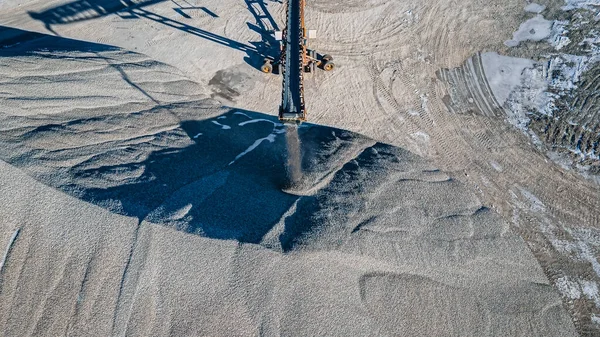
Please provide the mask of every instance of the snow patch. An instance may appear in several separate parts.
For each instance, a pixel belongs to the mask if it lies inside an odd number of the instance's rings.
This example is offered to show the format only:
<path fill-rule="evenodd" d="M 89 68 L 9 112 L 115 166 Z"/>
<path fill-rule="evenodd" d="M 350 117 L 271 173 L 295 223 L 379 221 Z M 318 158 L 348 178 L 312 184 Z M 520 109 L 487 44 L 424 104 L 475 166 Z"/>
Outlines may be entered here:
<path fill-rule="evenodd" d="M 275 141 L 275 136 L 277 136 L 273 133 L 272 133 L 267 136 L 259 139 L 258 139 L 250 146 L 244 151 L 236 156 L 234 160 L 229 163 L 228 165 L 232 165 L 233 164 L 239 159 L 255 149 L 264 141 L 266 140 L 272 143 Z"/>
<path fill-rule="evenodd" d="M 596 275 L 600 276 L 600 264 L 594 254 L 589 244 L 582 240 L 580 240 L 576 243 L 578 243 L 579 253 L 579 257 L 585 261 L 589 262 L 592 266 L 593 269 L 596 274 Z"/>
<path fill-rule="evenodd" d="M 561 9 L 567 11 L 575 9 L 586 9 L 593 10 L 594 8 L 595 7 L 600 6 L 600 0 L 565 0 L 565 6 L 561 7 Z"/>
<path fill-rule="evenodd" d="M 549 224 L 540 225 L 541 230 L 558 252 L 578 262 L 586 262 L 590 264 L 596 275 L 595 276 L 600 277 L 600 264 L 594 253 L 600 248 L 600 231 L 595 229 L 585 228 L 571 229 L 564 226 L 559 230 L 567 235 L 562 235 L 560 240 L 555 233 L 559 229 Z M 565 276 L 556 280 L 556 284 L 560 292 L 565 296 L 571 299 L 577 299 L 583 296 L 593 301 L 598 309 L 600 306 L 600 290 L 596 281 L 584 279 L 570 280 Z"/>
<path fill-rule="evenodd" d="M 569 31 L 566 27 L 569 25 L 569 21 L 554 21 L 551 29 L 551 33 L 547 40 L 555 49 L 555 50 L 559 50 L 566 46 L 571 42 L 567 35 Z"/>
<path fill-rule="evenodd" d="M 596 282 L 590 281 L 581 281 L 581 284 L 583 293 L 588 299 L 593 300 L 596 305 L 596 307 L 600 307 L 600 299 L 598 286 Z"/>
<path fill-rule="evenodd" d="M 497 172 L 501 172 L 503 171 L 503 167 L 498 163 L 494 161 L 491 161 L 490 164 Z"/>
<path fill-rule="evenodd" d="M 217 121 L 212 121 L 212 123 L 216 125 L 221 126 L 222 129 L 226 130 L 231 129 L 231 127 L 227 125 L 222 124 Z"/>
<path fill-rule="evenodd" d="M 521 24 L 519 28 L 513 35 L 512 40 L 508 40 L 503 43 L 507 46 L 512 47 L 518 46 L 521 42 L 530 40 L 533 41 L 540 41 L 545 39 L 549 37 L 552 31 L 552 21 L 546 20 L 543 16 L 538 14 L 534 17 L 528 20 Z"/>
<path fill-rule="evenodd" d="M 586 52 L 593 55 L 597 55 L 600 54 L 600 33 L 594 30 L 592 30 L 587 37 L 582 40 L 579 44 L 579 46 L 587 47 L 588 48 Z"/>
<path fill-rule="evenodd" d="M 582 75 L 595 63 L 600 61 L 600 55 L 588 56 L 582 56 L 566 54 L 560 54 L 550 58 L 545 62 L 536 62 L 532 60 L 503 56 L 493 53 L 483 53 L 482 60 L 485 75 L 494 96 L 500 105 L 505 108 L 508 121 L 529 135 L 528 126 L 530 121 L 529 114 L 536 113 L 552 117 L 557 108 L 555 102 L 568 92 L 577 88 L 577 84 L 581 79 Z"/>
<path fill-rule="evenodd" d="M 552 113 L 554 106 L 551 94 L 547 92 L 548 86 L 542 67 L 536 65 L 535 67 L 524 69 L 521 75 L 520 84 L 510 93 L 505 105 L 508 121 L 525 132 L 530 121 L 528 116 L 531 112 L 536 111 L 548 115 Z"/>
<path fill-rule="evenodd" d="M 428 142 L 430 138 L 430 137 L 427 133 L 420 131 L 417 132 L 413 133 L 412 132 L 411 136 L 416 139 L 420 140 L 424 142 Z"/>
<path fill-rule="evenodd" d="M 283 126 L 283 124 L 279 123 L 266 119 L 250 119 L 252 120 L 245 121 L 238 124 L 239 126 L 243 126 L 245 125 L 254 123 L 259 122 L 268 122 L 273 124 L 276 126 Z"/>
<path fill-rule="evenodd" d="M 481 55 L 482 62 L 485 72 L 485 76 L 496 99 L 501 106 L 506 102 L 511 92 L 521 84 L 524 70 L 534 66 L 534 61 L 526 59 L 500 55 L 494 52 L 486 52 Z"/>
<path fill-rule="evenodd" d="M 428 98 L 426 94 L 422 94 L 420 95 L 421 103 L 421 107 L 424 112 L 429 113 L 428 104 Z"/>
<path fill-rule="evenodd" d="M 282 134 L 286 132 L 284 123 L 283 124 L 266 119 L 254 119 L 248 115 L 244 113 L 238 112 L 233 113 L 246 116 L 250 120 L 242 122 L 237 125 L 242 126 L 249 124 L 260 122 L 268 122 L 273 124 L 273 129 L 271 133 L 265 137 L 258 139 L 244 151 L 237 155 L 228 165 L 232 165 L 238 160 L 258 147 L 262 142 L 267 141 L 271 143 L 275 141 L 277 135 Z"/>
<path fill-rule="evenodd" d="M 535 3 L 530 3 L 523 9 L 527 12 L 534 13 L 538 14 L 545 10 L 546 6 L 537 4 Z"/>
<path fill-rule="evenodd" d="M 563 92 L 577 88 L 576 84 L 580 79 L 582 75 L 588 68 L 590 64 L 598 60 L 594 60 L 587 56 L 583 56 L 564 54 L 562 54 L 551 59 L 547 64 L 546 79 L 550 87 Z"/>
<path fill-rule="evenodd" d="M 522 195 L 529 201 L 530 205 L 530 209 L 533 211 L 544 211 L 546 207 L 545 206 L 537 197 L 530 192 L 522 188 L 519 188 Z"/>
<path fill-rule="evenodd" d="M 579 286 L 577 282 L 570 281 L 566 275 L 557 279 L 555 283 L 560 293 L 564 296 L 570 299 L 575 300 L 581 298 L 581 291 Z"/>

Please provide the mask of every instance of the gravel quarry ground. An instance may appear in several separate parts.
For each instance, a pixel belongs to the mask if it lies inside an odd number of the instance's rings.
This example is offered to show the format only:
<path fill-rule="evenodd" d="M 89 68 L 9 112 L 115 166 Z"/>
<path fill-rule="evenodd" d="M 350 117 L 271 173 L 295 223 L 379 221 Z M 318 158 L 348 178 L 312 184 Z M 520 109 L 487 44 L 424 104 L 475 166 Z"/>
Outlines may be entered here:
<path fill-rule="evenodd" d="M 281 77 L 258 72 L 263 55 L 276 53 L 266 30 L 281 28 L 285 19 L 284 4 L 270 1 L 26 1 L 8 0 L 0 3 L 0 249 L 6 248 L 0 263 L 0 325 L 7 336 L 67 335 L 128 336 L 236 335 L 545 336 L 594 336 L 600 334 L 600 236 L 598 76 L 600 7 L 598 1 L 345 1 L 307 1 L 307 25 L 319 34 L 310 46 L 334 56 L 337 69 L 305 76 L 309 124 L 290 130 L 274 118 L 281 98 Z"/>

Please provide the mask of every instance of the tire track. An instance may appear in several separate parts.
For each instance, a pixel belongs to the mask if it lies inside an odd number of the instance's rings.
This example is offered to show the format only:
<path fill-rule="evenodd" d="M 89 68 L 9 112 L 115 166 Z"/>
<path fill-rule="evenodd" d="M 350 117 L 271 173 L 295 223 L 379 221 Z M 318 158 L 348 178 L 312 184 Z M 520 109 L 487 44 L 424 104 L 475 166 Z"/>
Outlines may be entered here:
<path fill-rule="evenodd" d="M 398 136 L 394 141 L 398 139 L 406 139 L 408 135 L 413 134 L 420 130 L 414 123 L 406 119 L 407 114 L 402 114 L 403 110 L 391 93 L 390 89 L 384 84 L 380 76 L 381 73 L 378 68 L 375 62 L 371 61 L 367 69 L 369 75 L 373 84 L 373 95 L 378 105 L 379 109 L 385 116 L 387 121 L 391 123 L 392 134 Z M 385 107 L 386 104 L 388 108 Z"/>

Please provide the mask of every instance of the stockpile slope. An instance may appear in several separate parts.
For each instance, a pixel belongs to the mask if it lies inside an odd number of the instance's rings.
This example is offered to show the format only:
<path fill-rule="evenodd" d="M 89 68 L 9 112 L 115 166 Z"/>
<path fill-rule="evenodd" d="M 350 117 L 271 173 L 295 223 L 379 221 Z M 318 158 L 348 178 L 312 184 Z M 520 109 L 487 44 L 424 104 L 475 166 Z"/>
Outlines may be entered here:
<path fill-rule="evenodd" d="M 425 160 L 405 150 L 348 131 L 311 124 L 288 128 L 269 115 L 221 106 L 207 97 L 203 87 L 186 79 L 178 70 L 140 55 L 112 47 L 13 31 L 13 35 L 25 37 L 0 50 L 0 199 L 0 247 L 6 247 L 0 268 L 0 329 L 8 335 L 166 336 L 199 335 L 486 335 L 575 336 L 574 328 L 556 293 L 524 243 L 497 214 L 485 207 L 466 187 Z M 303 178 L 290 185 L 290 167 L 296 167 Z M 290 149 L 301 149 L 296 157 Z"/>

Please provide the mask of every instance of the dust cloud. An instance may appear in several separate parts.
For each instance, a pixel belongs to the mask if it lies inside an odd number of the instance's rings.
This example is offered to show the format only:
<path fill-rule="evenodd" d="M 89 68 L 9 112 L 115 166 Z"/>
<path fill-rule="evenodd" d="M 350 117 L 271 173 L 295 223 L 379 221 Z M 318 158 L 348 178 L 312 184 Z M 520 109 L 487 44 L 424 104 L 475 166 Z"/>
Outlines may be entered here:
<path fill-rule="evenodd" d="M 286 134 L 287 160 L 286 164 L 287 176 L 286 188 L 293 188 L 300 185 L 303 176 L 302 171 L 301 162 L 300 141 L 298 133 L 298 125 L 286 125 Z"/>

